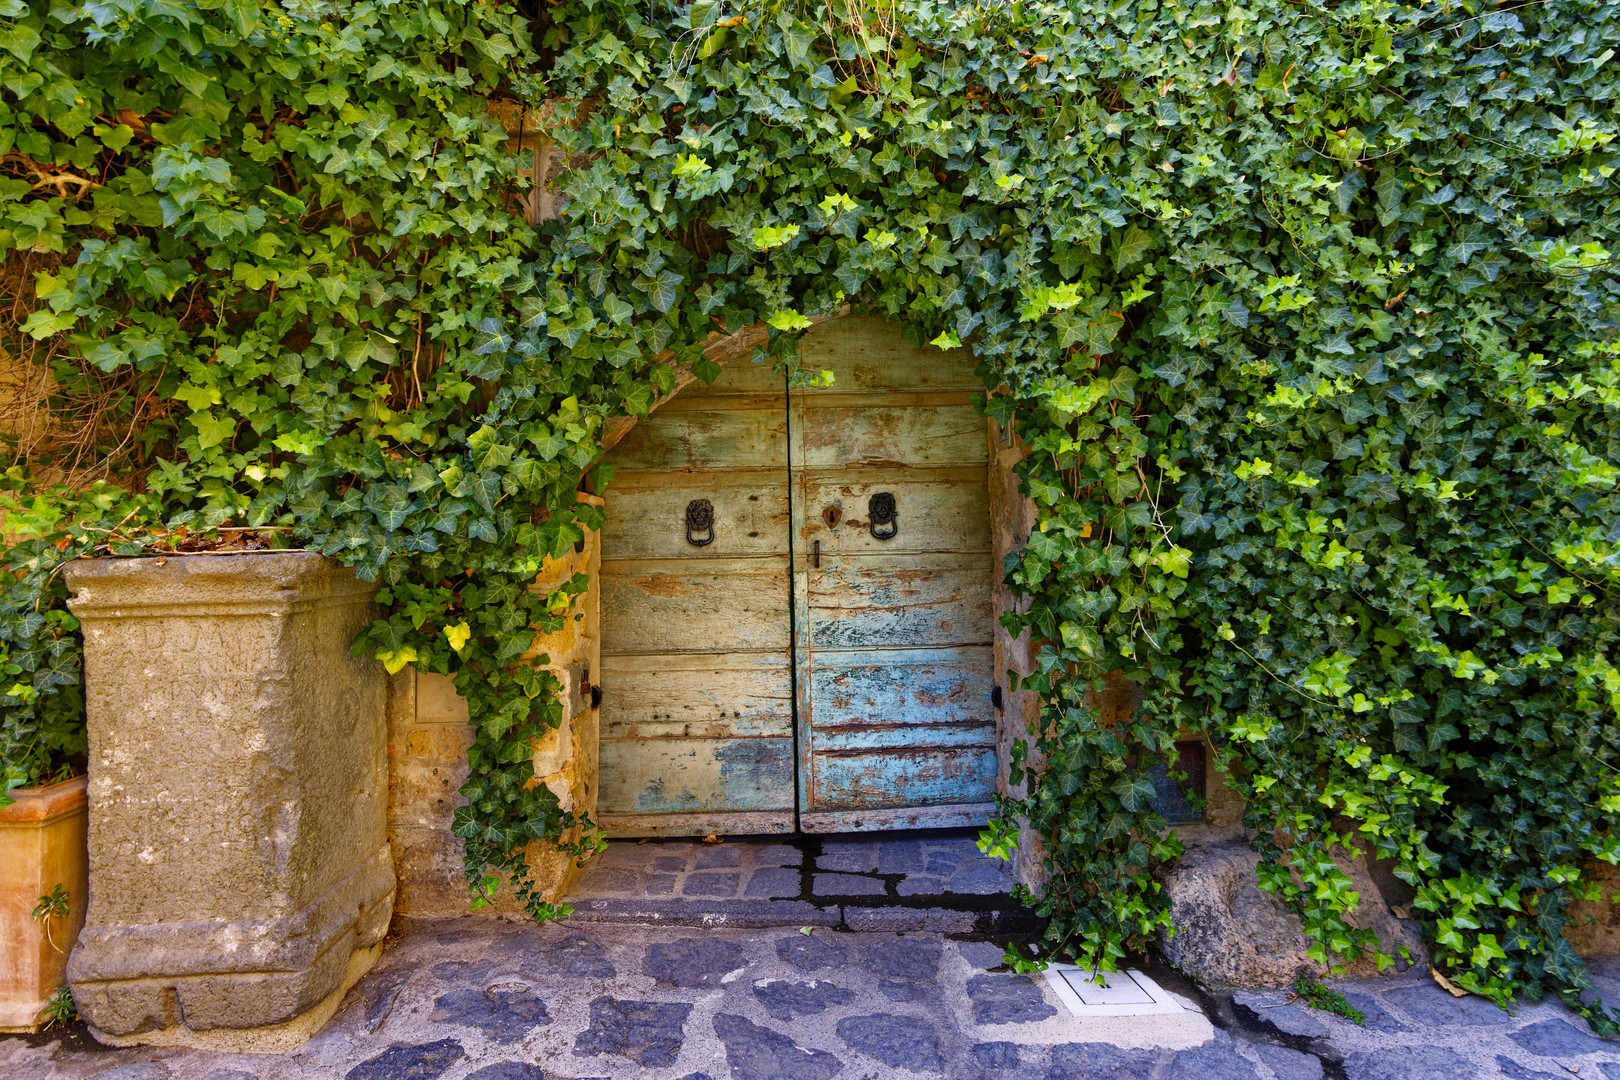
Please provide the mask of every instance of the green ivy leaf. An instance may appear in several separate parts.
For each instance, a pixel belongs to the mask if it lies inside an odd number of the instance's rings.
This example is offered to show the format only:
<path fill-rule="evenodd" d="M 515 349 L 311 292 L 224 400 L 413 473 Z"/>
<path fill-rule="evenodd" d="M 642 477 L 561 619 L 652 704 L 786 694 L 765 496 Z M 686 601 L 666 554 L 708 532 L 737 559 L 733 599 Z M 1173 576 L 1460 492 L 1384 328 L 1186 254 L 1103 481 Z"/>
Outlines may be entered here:
<path fill-rule="evenodd" d="M 1135 265 L 1145 258 L 1152 246 L 1152 234 L 1133 224 L 1126 229 L 1114 250 L 1112 262 L 1116 270 L 1124 270 Z"/>
<path fill-rule="evenodd" d="M 37 30 L 25 23 L 14 23 L 0 28 L 0 48 L 8 52 L 23 64 L 27 64 L 41 42 L 41 37 Z"/>
<path fill-rule="evenodd" d="M 235 433 L 238 421 L 234 417 L 224 416 L 215 416 L 210 410 L 194 414 L 190 419 L 197 432 L 198 444 L 201 449 L 206 450 L 220 445 L 230 439 Z"/>

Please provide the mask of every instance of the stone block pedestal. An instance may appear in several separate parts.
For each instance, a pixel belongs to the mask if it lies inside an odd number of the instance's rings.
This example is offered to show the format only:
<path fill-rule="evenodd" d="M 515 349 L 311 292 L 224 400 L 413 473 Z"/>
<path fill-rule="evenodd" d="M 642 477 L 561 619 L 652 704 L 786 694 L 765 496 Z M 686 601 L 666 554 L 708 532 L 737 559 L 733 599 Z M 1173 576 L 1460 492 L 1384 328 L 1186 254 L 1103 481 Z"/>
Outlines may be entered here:
<path fill-rule="evenodd" d="M 312 1035 L 376 957 L 391 916 L 395 877 L 386 835 L 388 790 L 384 672 L 375 661 L 353 658 L 350 643 L 371 618 L 375 587 L 316 554 L 258 554 L 93 560 L 68 565 L 66 578 L 84 634 L 89 744 L 90 904 L 68 971 L 76 1003 L 97 1038 L 105 1042 L 180 1044 L 229 1049 L 283 1049 Z"/>

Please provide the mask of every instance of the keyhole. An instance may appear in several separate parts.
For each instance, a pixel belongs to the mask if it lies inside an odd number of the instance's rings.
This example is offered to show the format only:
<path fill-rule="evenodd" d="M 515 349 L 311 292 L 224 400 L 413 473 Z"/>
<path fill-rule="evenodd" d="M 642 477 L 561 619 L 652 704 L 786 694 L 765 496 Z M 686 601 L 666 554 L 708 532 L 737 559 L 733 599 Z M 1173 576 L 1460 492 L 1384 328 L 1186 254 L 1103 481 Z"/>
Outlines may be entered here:
<path fill-rule="evenodd" d="M 823 512 L 823 518 L 829 528 L 836 528 L 840 521 L 842 516 L 841 510 L 835 506 L 827 506 Z"/>

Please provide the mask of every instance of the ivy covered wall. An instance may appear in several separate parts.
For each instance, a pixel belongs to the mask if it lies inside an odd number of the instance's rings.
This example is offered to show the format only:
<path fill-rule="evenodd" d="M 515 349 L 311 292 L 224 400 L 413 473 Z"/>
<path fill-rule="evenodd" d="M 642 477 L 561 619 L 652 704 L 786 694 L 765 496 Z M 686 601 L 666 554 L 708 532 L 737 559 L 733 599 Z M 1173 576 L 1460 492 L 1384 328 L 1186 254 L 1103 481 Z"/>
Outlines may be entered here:
<path fill-rule="evenodd" d="M 528 591 L 542 556 L 564 552 L 595 519 L 574 493 L 611 417 L 641 413 L 687 374 L 713 378 L 707 337 L 765 324 L 774 361 L 793 366 L 795 334 L 845 305 L 905 321 L 918 342 L 971 345 L 983 364 L 987 409 L 1031 449 L 1020 475 L 1039 512 L 1026 549 L 1008 558 L 1009 631 L 1032 634 L 1042 717 L 1023 743 L 1029 798 L 1009 801 L 986 845 L 1004 852 L 1019 821 L 1047 838 L 1053 947 L 1106 963 L 1165 923 L 1150 869 L 1177 856 L 1178 842 L 1151 810 L 1146 770 L 1183 729 L 1208 732 L 1244 796 L 1263 856 L 1262 883 L 1297 907 L 1324 958 L 1378 951 L 1343 915 L 1356 901 L 1331 853 L 1362 842 L 1392 860 L 1453 983 L 1500 999 L 1588 985 L 1560 930 L 1594 860 L 1617 861 L 1616 467 L 1616 8 L 1599 2 L 1125 2 L 653 6 L 573 0 L 524 11 L 486 2 L 237 4 L 234 0 L 4 1 L 0 34 L 0 246 L 10 261 L 12 355 L 45 371 L 51 436 L 17 447 L 8 486 L 11 572 L 0 627 L 13 684 L 0 729 L 8 784 L 34 781 L 78 754 L 76 643 L 54 566 L 68 556 L 182 548 L 218 535 L 320 549 L 384 580 L 388 614 L 358 643 L 388 664 L 454 674 L 477 729 L 459 824 L 471 882 L 577 823 L 532 781 L 531 743 L 559 718 L 554 677 L 518 661 L 585 585 Z M 565 212 L 535 229 L 522 221 L 527 161 L 487 116 L 488 97 L 547 108 L 565 168 L 552 183 Z M 1104 724 L 1084 702 L 1091 681 L 1111 672 L 1142 684 L 1145 702 L 1128 723 Z"/>

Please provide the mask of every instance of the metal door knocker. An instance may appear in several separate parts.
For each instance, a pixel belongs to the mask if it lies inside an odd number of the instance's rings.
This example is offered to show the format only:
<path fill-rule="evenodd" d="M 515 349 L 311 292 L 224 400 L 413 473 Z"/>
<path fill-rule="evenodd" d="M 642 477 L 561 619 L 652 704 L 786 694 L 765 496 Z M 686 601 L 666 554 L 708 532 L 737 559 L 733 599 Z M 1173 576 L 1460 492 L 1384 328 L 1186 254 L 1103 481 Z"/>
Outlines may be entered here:
<path fill-rule="evenodd" d="M 714 539 L 713 523 L 714 519 L 712 503 L 706 499 L 694 499 L 686 506 L 686 536 L 689 544 L 700 547 L 709 545 Z"/>
<path fill-rule="evenodd" d="M 897 534 L 898 528 L 896 499 L 893 494 L 888 492 L 880 492 L 871 496 L 868 505 L 869 529 L 871 535 L 877 540 L 889 540 Z"/>

